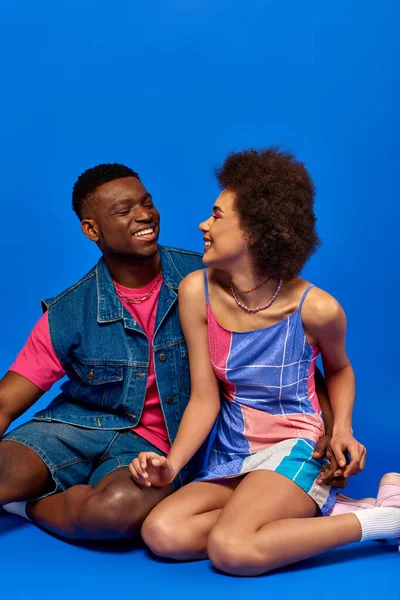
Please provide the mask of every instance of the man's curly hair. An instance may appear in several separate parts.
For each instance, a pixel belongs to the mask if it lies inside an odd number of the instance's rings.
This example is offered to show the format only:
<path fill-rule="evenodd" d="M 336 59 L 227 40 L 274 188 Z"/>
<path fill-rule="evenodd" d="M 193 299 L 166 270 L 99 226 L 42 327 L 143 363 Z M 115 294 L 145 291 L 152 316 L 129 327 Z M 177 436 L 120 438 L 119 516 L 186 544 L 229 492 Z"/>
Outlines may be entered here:
<path fill-rule="evenodd" d="M 313 183 L 304 165 L 296 159 L 294 155 L 275 147 L 262 150 L 252 149 L 240 152 L 234 152 L 229 155 L 222 166 L 215 171 L 221 189 L 227 188 L 235 193 L 234 208 L 239 216 L 239 221 L 245 233 L 248 247 L 254 258 L 254 266 L 259 274 L 279 279 L 288 280 L 298 275 L 308 259 L 316 250 L 319 244 L 319 239 L 315 229 L 316 220 L 313 209 L 315 192 Z"/>
<path fill-rule="evenodd" d="M 82 211 L 84 202 L 91 198 L 96 189 L 102 185 L 120 178 L 130 177 L 134 177 L 140 180 L 139 175 L 130 168 L 118 163 L 104 163 L 88 169 L 79 176 L 73 187 L 72 198 L 72 206 L 79 219 L 82 219 Z"/>

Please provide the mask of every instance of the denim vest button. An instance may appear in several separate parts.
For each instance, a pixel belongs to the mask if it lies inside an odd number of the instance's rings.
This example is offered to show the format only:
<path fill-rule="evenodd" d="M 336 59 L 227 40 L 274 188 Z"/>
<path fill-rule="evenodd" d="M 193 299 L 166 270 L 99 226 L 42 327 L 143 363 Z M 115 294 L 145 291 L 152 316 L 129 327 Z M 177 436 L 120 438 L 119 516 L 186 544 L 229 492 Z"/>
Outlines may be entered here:
<path fill-rule="evenodd" d="M 127 411 L 125 411 L 127 415 L 135 419 L 137 418 L 137 415 L 135 414 L 130 413 Z"/>
<path fill-rule="evenodd" d="M 159 359 L 161 362 L 165 362 L 165 361 L 167 357 L 165 356 L 167 355 L 163 353 L 159 355 Z"/>
<path fill-rule="evenodd" d="M 167 396 L 166 399 L 166 403 L 168 404 L 172 404 L 173 400 L 172 396 Z"/>
<path fill-rule="evenodd" d="M 88 374 L 88 378 L 90 381 L 94 381 L 95 377 L 95 375 L 93 369 L 91 369 Z"/>

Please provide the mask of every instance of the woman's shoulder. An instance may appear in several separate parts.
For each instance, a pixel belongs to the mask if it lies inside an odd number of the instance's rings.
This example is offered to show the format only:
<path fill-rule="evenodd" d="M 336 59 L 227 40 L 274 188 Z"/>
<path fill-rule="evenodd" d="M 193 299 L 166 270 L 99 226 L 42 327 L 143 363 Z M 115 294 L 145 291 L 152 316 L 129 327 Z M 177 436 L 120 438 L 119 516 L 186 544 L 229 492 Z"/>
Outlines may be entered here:
<path fill-rule="evenodd" d="M 308 289 L 307 295 L 304 299 L 302 307 L 302 316 L 303 322 L 306 322 L 318 324 L 327 324 L 333 322 L 345 315 L 343 309 L 337 299 L 323 289 L 311 284 L 304 280 L 300 280 L 305 293 Z"/>
<path fill-rule="evenodd" d="M 178 289 L 179 307 L 180 316 L 182 324 L 187 323 L 198 325 L 202 324 L 206 324 L 206 294 L 204 278 L 204 270 L 202 269 L 193 272 L 186 276 L 181 282 Z"/>
<path fill-rule="evenodd" d="M 181 281 L 178 289 L 180 294 L 186 294 L 197 293 L 204 288 L 205 280 L 205 272 L 209 269 L 201 269 L 194 271 L 184 277 Z"/>
<path fill-rule="evenodd" d="M 230 277 L 222 271 L 210 267 L 194 271 L 182 279 L 182 280 L 179 286 L 179 291 L 188 292 L 195 292 L 204 289 L 205 283 L 209 285 L 220 285 L 224 286 L 229 279 L 230 282 Z"/>

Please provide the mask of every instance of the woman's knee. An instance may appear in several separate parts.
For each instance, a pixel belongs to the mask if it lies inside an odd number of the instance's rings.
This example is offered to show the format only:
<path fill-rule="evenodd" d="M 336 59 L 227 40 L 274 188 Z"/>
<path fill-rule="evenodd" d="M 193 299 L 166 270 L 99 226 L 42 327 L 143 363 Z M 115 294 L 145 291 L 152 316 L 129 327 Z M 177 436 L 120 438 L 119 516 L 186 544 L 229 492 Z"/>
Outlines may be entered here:
<path fill-rule="evenodd" d="M 210 560 L 214 566 L 220 570 L 225 571 L 230 567 L 238 566 L 241 558 L 241 551 L 237 540 L 229 531 L 216 527 L 210 532 L 207 547 L 207 552 Z"/>
<path fill-rule="evenodd" d="M 157 515 L 158 511 L 153 511 L 144 522 L 141 532 L 142 537 L 145 543 L 155 555 L 166 558 L 178 559 L 183 557 L 185 553 L 189 550 L 188 546 L 190 543 L 190 534 L 187 527 L 177 524 L 177 521 L 167 514 L 162 512 Z"/>
<path fill-rule="evenodd" d="M 248 543 L 240 536 L 231 531 L 216 526 L 210 533 L 208 541 L 207 550 L 208 556 L 214 567 L 226 573 L 240 575 L 248 575 L 254 561 L 254 556 L 252 544 Z"/>

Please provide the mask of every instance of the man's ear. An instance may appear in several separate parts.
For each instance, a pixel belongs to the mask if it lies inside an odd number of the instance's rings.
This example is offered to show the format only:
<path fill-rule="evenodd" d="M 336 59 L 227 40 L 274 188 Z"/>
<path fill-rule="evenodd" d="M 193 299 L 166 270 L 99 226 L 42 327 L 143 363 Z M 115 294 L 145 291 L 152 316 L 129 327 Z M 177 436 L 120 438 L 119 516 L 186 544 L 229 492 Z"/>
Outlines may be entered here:
<path fill-rule="evenodd" d="M 99 232 L 97 224 L 95 220 L 91 219 L 83 219 L 81 222 L 81 228 L 86 237 L 91 241 L 96 242 L 100 241 L 99 240 Z"/>

